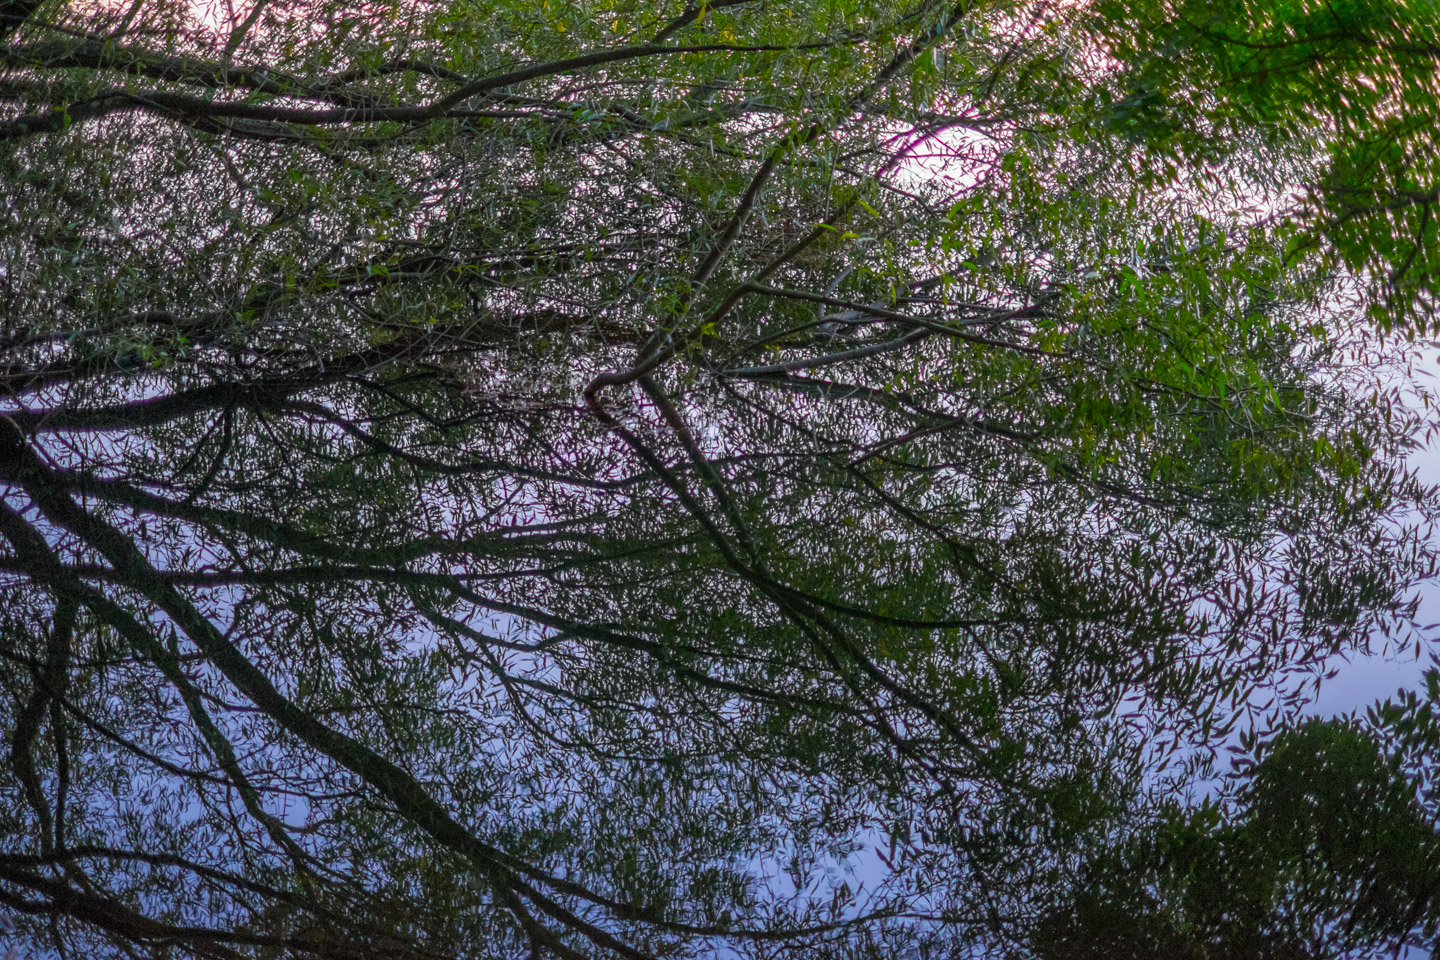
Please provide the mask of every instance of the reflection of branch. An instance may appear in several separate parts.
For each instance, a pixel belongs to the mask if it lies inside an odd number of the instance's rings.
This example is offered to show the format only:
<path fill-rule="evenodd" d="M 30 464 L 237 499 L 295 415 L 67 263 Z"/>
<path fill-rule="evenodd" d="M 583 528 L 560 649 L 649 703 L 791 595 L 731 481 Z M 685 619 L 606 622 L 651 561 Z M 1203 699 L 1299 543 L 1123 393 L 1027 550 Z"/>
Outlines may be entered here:
<path fill-rule="evenodd" d="M 601 946 L 633 960 L 650 960 L 649 956 L 536 893 L 517 876 L 517 871 L 537 877 L 542 883 L 572 887 L 480 840 L 461 824 L 408 772 L 362 743 L 320 721 L 288 699 L 258 667 L 175 588 L 164 581 L 146 558 L 125 535 L 44 482 L 49 471 L 10 424 L 0 419 L 0 450 L 20 466 L 15 478 L 47 520 L 70 531 L 105 557 L 125 583 L 160 609 L 207 657 L 223 677 L 282 729 L 354 774 L 394 805 L 401 815 L 440 844 L 469 859 L 515 909 L 517 893 L 523 893 L 546 913 Z M 0 522 L 7 537 L 32 568 L 32 576 L 64 594 L 77 598 L 104 620 L 150 662 L 168 659 L 168 653 L 129 611 L 65 573 L 45 540 L 19 515 L 0 502 Z"/>
<path fill-rule="evenodd" d="M 7 39 L 22 26 L 26 23 L 29 18 L 41 5 L 41 0 L 7 0 L 3 8 L 0 8 L 0 43 Z"/>
<path fill-rule="evenodd" d="M 972 336 L 953 326 L 888 309 L 878 304 L 865 304 L 801 290 L 777 288 L 757 283 L 750 283 L 745 285 L 749 291 L 767 296 L 806 301 L 840 308 L 853 312 L 859 317 L 871 316 L 926 328 L 936 332 L 954 336 Z M 1055 290 L 1043 295 L 1032 304 L 1006 310 L 994 310 L 978 316 L 963 318 L 962 323 L 967 326 L 996 324 L 1032 316 L 1037 310 L 1058 298 L 1062 291 Z M 1012 345 L 1005 344 L 1009 348 L 1020 349 Z"/>
<path fill-rule="evenodd" d="M 1388 281 L 1392 287 L 1396 287 L 1412 266 L 1424 242 L 1426 232 L 1432 216 L 1432 204 L 1428 202 L 1423 205 L 1421 220 L 1415 232 L 1412 248 L 1405 260 L 1391 272 Z"/>
<path fill-rule="evenodd" d="M 674 34 L 699 20 L 709 12 L 747 4 L 757 0 L 711 0 L 711 2 L 703 2 L 698 5 L 688 3 L 685 9 L 657 32 L 652 39 L 651 43 L 657 43 L 667 39 Z"/>
<path fill-rule="evenodd" d="M 68 672 L 72 638 L 77 610 L 74 599 L 61 598 L 56 605 L 47 645 L 47 659 L 35 682 L 31 695 L 17 715 L 11 740 L 9 762 L 39 822 L 41 830 L 41 849 L 47 853 L 64 843 L 63 837 L 57 833 L 35 769 L 32 746 L 39 734 L 40 722 L 54 698 L 63 698 Z M 52 735 L 58 743 L 64 732 L 53 728 Z"/>
<path fill-rule="evenodd" d="M 290 937 L 260 935 L 207 927 L 171 925 L 138 912 L 116 900 L 79 890 L 66 883 L 11 865 L 9 857 L 0 856 L 0 880 L 31 890 L 45 897 L 43 901 L 29 900 L 0 887 L 0 902 L 12 909 L 27 914 L 47 916 L 68 915 L 131 941 L 145 942 L 182 943 L 205 954 L 238 960 L 240 955 L 221 945 L 236 944 L 285 948 L 323 955 L 328 952 L 325 943 Z"/>
<path fill-rule="evenodd" d="M 257 21 L 270 0 L 254 0 L 252 8 L 245 20 L 236 26 L 231 32 L 222 53 L 222 62 L 228 63 L 233 53 L 244 40 L 249 31 Z"/>
<path fill-rule="evenodd" d="M 87 40 L 77 43 L 55 39 L 0 48 L 0 62 L 38 67 L 51 70 L 81 68 L 111 71 L 169 82 L 194 85 L 212 89 L 236 88 L 278 96 L 330 99 L 338 105 L 359 106 L 354 102 L 344 103 L 326 92 L 284 72 L 254 67 L 233 67 L 193 57 L 157 54 L 102 40 Z"/>
<path fill-rule="evenodd" d="M 259 792 L 251 785 L 239 762 L 232 746 L 205 710 L 200 692 L 180 668 L 178 653 L 165 647 L 146 631 L 120 606 L 80 581 L 60 564 L 41 535 L 5 504 L 0 503 L 0 528 L 32 575 L 57 594 L 57 618 L 61 610 L 69 609 L 72 625 L 75 604 L 82 603 L 125 635 L 140 654 L 157 667 L 180 695 L 197 729 L 219 765 L 227 774 L 250 815 L 265 828 L 270 837 L 303 869 L 308 858 L 279 821 L 263 809 Z M 57 494 L 57 502 L 74 503 L 62 494 Z M 50 817 L 47 812 L 40 816 L 48 829 Z M 35 462 L 23 478 L 33 478 Z M 49 852 L 53 844 L 43 843 L 41 848 Z M 68 648 L 69 630 L 63 633 Z M 11 427 L 7 422 L 0 429 Z"/>
<path fill-rule="evenodd" d="M 144 429 L 208 411 L 242 408 L 258 411 L 278 411 L 294 393 L 330 385 L 363 371 L 415 355 L 445 340 L 426 329 L 400 335 L 380 347 L 322 360 L 308 366 L 247 382 L 223 382 L 143 399 L 92 408 L 64 408 L 10 412 L 7 416 L 23 433 L 56 431 L 97 432 Z"/>
<path fill-rule="evenodd" d="M 811 369 L 887 353 L 902 349 L 932 335 L 932 331 L 924 328 L 910 332 L 899 338 L 879 343 L 870 344 L 817 357 L 800 359 L 783 363 L 721 371 L 721 375 L 746 377 L 779 374 L 800 370 Z"/>
<path fill-rule="evenodd" d="M 417 958 L 439 956 L 419 949 L 380 927 L 372 927 L 366 922 L 370 919 L 365 910 L 351 910 L 342 915 L 327 908 L 311 896 L 304 896 L 266 883 L 169 853 L 133 850 L 90 844 L 80 844 L 52 854 L 38 856 L 0 852 L 0 862 L 15 868 L 73 864 L 78 861 L 97 860 L 114 863 L 134 863 L 156 868 L 170 868 L 187 872 L 217 884 L 230 886 L 254 895 L 304 911 L 316 917 L 338 925 L 360 924 L 370 934 L 396 941 L 396 947 L 384 949 L 385 955 Z M 360 890 L 364 897 L 369 892 Z"/>
<path fill-rule="evenodd" d="M 467 100 L 525 82 L 612 63 L 661 56 L 676 56 L 707 52 L 784 52 L 804 48 L 809 45 L 770 45 L 706 44 L 689 46 L 643 45 L 596 51 L 574 57 L 533 65 L 475 80 L 426 105 L 362 106 L 327 108 L 286 107 L 236 101 L 221 101 L 167 91 L 134 92 L 119 87 L 103 91 L 84 101 L 46 112 L 25 114 L 0 124 L 0 140 L 66 130 L 78 121 L 95 119 L 115 113 L 139 110 L 191 120 L 234 119 L 309 126 L 389 122 L 414 123 L 445 118 Z"/>
<path fill-rule="evenodd" d="M 662 476 L 693 517 L 702 525 L 730 569 L 752 584 L 775 608 L 801 632 L 834 673 L 857 697 L 868 701 L 877 689 L 923 715 L 968 754 L 979 770 L 1011 788 L 1016 786 L 982 745 L 970 735 L 948 711 L 890 676 L 825 610 L 902 626 L 943 628 L 947 623 L 930 624 L 889 617 L 806 593 L 775 577 L 716 477 L 710 485 L 751 556 L 743 561 L 719 528 L 683 482 L 671 471 L 660 456 L 607 410 L 599 398 L 600 378 L 596 379 L 586 391 L 591 410 L 645 462 Z M 693 462 L 705 460 L 668 400 L 638 366 L 626 374 L 609 375 L 639 381 L 653 401 L 657 402 Z M 925 770 L 933 765 L 878 709 L 873 728 Z"/>
<path fill-rule="evenodd" d="M 812 931 L 748 930 L 689 925 L 665 920 L 646 907 L 613 899 L 566 878 L 555 876 L 482 840 L 455 819 L 451 812 L 414 776 L 367 745 L 326 724 L 288 698 L 261 669 L 158 571 L 125 534 L 84 508 L 50 480 L 51 472 L 10 421 L 0 418 L 0 454 L 14 466 L 8 477 L 20 486 L 46 521 L 70 532 L 107 559 L 118 581 L 153 604 L 198 648 L 225 679 L 280 728 L 350 772 L 392 804 L 400 815 L 440 845 L 468 859 L 492 885 L 496 894 L 531 934 L 562 956 L 581 957 L 529 914 L 530 906 L 602 948 L 632 960 L 650 960 L 650 956 L 557 902 L 529 881 L 608 909 L 616 916 L 687 934 L 767 940 L 790 939 Z M 32 579 L 87 606 L 151 663 L 171 656 L 131 612 L 66 571 L 46 540 L 20 515 L 0 501 L 0 528 L 29 568 Z"/>

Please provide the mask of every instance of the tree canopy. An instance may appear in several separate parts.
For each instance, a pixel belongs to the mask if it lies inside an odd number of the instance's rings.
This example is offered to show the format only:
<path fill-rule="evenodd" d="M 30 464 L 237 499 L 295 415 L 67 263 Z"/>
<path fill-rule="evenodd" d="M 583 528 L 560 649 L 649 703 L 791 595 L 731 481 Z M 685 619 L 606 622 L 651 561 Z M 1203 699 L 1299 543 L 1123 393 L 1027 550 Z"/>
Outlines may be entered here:
<path fill-rule="evenodd" d="M 1369 898 L 1355 849 L 1434 840 L 1435 810 L 1414 800 L 1431 742 L 1296 720 L 1335 655 L 1413 641 L 1414 587 L 1433 573 L 1435 497 L 1403 463 L 1426 424 L 1410 395 L 1405 338 L 1429 334 L 1440 275 L 1437 73 L 1440 15 L 1427 3 L 947 3 L 864 0 L 294 2 L 5 2 L 0 8 L 0 754 L 0 899 L 27 948 L 61 956 L 366 958 L 952 956 L 966 949 L 1068 956 L 1108 947 L 1092 921 L 1115 903 L 1134 923 L 1125 944 L 1182 943 L 1209 957 L 1256 938 L 1335 951 L 1433 929 L 1439 858 L 1408 861 L 1398 904 Z M 1371 784 L 1324 843 L 1280 822 L 1310 802 L 1294 786 L 1335 768 Z M 1182 807 L 1174 794 L 1239 730 L 1254 758 L 1231 807 Z M 1347 925 L 1359 938 L 1309 941 L 1274 918 L 1312 881 L 1355 894 L 1315 922 Z M 1251 913 L 1207 913 L 1205 883 L 1245 890 Z"/>

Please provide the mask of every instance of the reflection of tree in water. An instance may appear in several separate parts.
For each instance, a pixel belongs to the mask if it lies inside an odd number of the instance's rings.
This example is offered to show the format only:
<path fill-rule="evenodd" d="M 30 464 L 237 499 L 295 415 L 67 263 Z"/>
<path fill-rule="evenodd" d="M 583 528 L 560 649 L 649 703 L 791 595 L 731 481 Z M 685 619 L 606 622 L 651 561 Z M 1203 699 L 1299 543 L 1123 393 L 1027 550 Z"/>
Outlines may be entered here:
<path fill-rule="evenodd" d="M 5 47 L 4 421 L 0 421 L 8 796 L 0 896 L 35 949 L 80 955 L 320 956 L 895 955 L 1053 933 L 1111 861 L 1086 853 L 1147 827 L 1142 775 L 1165 748 L 1222 737 L 1260 682 L 1314 672 L 1325 656 L 1406 624 L 1405 592 L 1432 562 L 1403 511 L 1428 520 L 1431 498 L 1394 465 L 1414 425 L 1389 394 L 1361 404 L 1333 387 L 1350 363 L 1315 318 L 1371 305 L 1401 323 L 1423 304 L 1428 265 L 1402 245 L 1391 274 L 1340 282 L 1323 238 L 1376 227 L 1349 193 L 1311 215 L 1313 250 L 1223 204 L 1226 183 L 1275 196 L 1328 164 L 1234 106 L 1232 132 L 1159 114 L 1084 54 L 1115 24 L 1080 11 L 770 8 L 721 2 L 649 23 L 653 9 L 273 9 L 230 51 L 183 33 L 172 10 L 138 4 L 119 37 L 107 19 L 27 20 Z M 862 891 L 823 876 L 872 837 L 885 870 Z M 948 165 L 957 178 L 914 183 L 916 163 Z M 1178 54 L 1172 83 L 1208 77 Z"/>
<path fill-rule="evenodd" d="M 1427 707 L 1419 724 L 1413 702 L 1388 704 L 1371 711 L 1365 726 L 1352 720 L 1306 722 L 1280 734 L 1255 757 L 1245 756 L 1238 808 L 1227 816 L 1219 805 L 1207 802 L 1189 811 L 1168 803 L 1154 823 L 1088 864 L 1072 896 L 1043 919 L 1034 942 L 1040 957 L 1183 956 L 1238 958 L 1376 955 L 1391 944 L 1398 955 L 1411 934 L 1421 936 L 1410 945 L 1422 945 L 1435 934 L 1435 878 L 1440 852 L 1432 815 L 1417 801 L 1416 785 L 1433 781 L 1438 732 Z M 1428 672 L 1433 690 L 1437 674 Z"/>

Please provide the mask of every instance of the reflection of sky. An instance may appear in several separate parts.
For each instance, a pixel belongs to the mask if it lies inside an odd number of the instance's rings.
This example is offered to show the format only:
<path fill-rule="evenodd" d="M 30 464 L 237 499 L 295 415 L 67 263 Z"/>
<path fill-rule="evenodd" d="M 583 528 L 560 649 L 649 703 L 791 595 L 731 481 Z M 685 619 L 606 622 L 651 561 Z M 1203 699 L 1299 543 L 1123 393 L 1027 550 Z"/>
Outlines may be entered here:
<path fill-rule="evenodd" d="M 1363 716 L 1368 706 L 1394 696 L 1398 689 L 1420 689 L 1429 651 L 1440 648 L 1440 644 L 1427 643 L 1417 659 L 1413 642 L 1404 650 L 1386 649 L 1385 638 L 1376 638 L 1374 653 L 1335 663 L 1338 673 L 1323 684 L 1308 712 L 1318 716 L 1336 716 L 1354 713 Z M 1412 452 L 1408 461 L 1425 484 L 1440 484 L 1440 435 Z M 1416 621 L 1422 625 L 1435 624 L 1440 628 L 1440 583 L 1432 581 L 1421 586 Z M 1422 352 L 1414 365 L 1418 377 L 1429 378 L 1440 374 L 1440 347 L 1432 346 Z M 1429 960 L 1433 955 L 1433 948 L 1406 947 L 1396 955 L 1396 960 Z M 1440 629 L 1424 629 L 1423 634 L 1428 638 L 1440 637 Z M 1433 379 L 1423 385 L 1433 385 Z M 1431 416 L 1436 416 L 1432 405 Z"/>
<path fill-rule="evenodd" d="M 1428 642 L 1417 660 L 1413 637 L 1404 650 L 1386 648 L 1385 638 L 1376 638 L 1371 656 L 1357 656 L 1334 663 L 1339 673 L 1323 684 L 1309 712 L 1321 716 L 1336 716 L 1354 712 L 1363 716 L 1365 709 L 1377 701 L 1392 697 L 1398 689 L 1420 689 L 1430 650 L 1440 650 L 1440 645 Z M 1408 459 L 1423 483 L 1440 486 L 1440 435 L 1412 452 Z M 1420 388 L 1434 389 L 1440 378 L 1440 345 L 1432 345 L 1420 352 L 1414 367 Z M 1433 624 L 1440 628 L 1440 584 L 1432 581 L 1421 586 L 1416 622 L 1423 626 Z M 1427 629 L 1420 631 L 1428 638 L 1440 637 L 1440 629 Z M 1429 416 L 1437 416 L 1433 404 Z"/>

